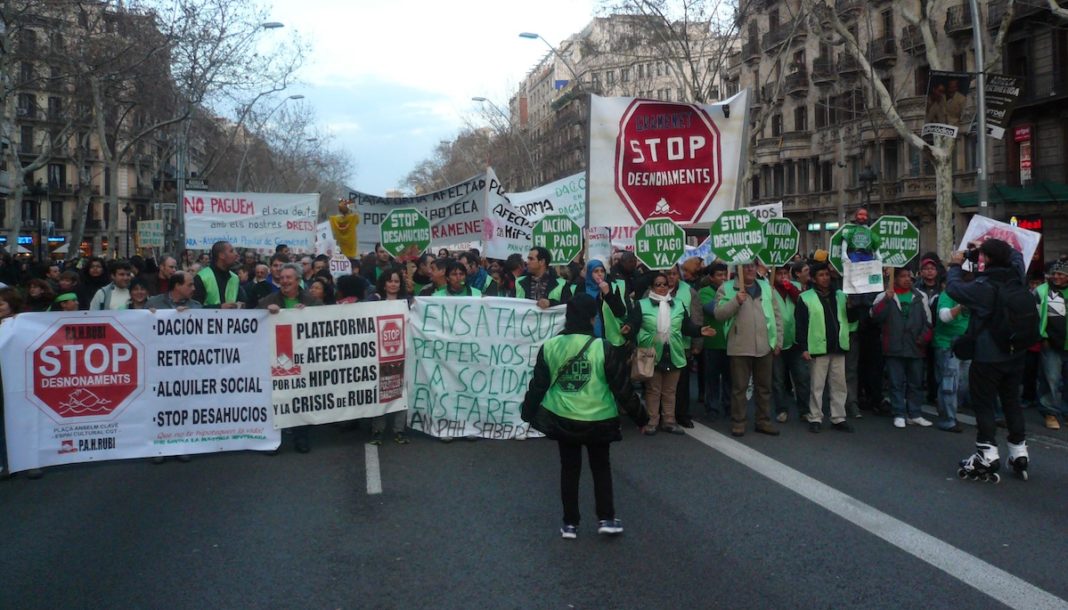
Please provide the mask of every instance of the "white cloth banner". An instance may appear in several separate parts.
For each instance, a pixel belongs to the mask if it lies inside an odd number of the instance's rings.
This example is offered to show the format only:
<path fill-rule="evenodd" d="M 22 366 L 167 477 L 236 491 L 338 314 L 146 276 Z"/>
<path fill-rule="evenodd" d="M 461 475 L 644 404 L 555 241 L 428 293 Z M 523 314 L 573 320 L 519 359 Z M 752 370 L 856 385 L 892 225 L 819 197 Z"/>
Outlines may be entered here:
<path fill-rule="evenodd" d="M 234 193 L 186 191 L 183 200 L 186 248 L 208 250 L 216 241 L 228 241 L 236 248 L 271 249 L 280 244 L 287 244 L 293 252 L 310 253 L 315 252 L 316 224 L 320 194 Z"/>
<path fill-rule="evenodd" d="M 717 104 L 686 104 L 634 98 L 591 96 L 589 163 L 589 208 L 591 223 L 607 226 L 639 226 L 648 218 L 667 217 L 682 225 L 710 225 L 723 211 L 734 208 L 742 151 L 747 138 L 748 89 Z"/>
<path fill-rule="evenodd" d="M 519 415 L 541 343 L 563 330 L 564 306 L 541 311 L 533 301 L 492 297 L 419 297 L 410 313 L 410 365 L 406 371 L 410 427 L 436 437 L 461 437 L 470 436 L 499 439 L 538 436 Z"/>
<path fill-rule="evenodd" d="M 204 310 L 176 310 L 49 313 L 24 313 L 0 325 L 0 369 L 3 373 L 5 422 L 9 462 L 12 471 L 87 461 L 203 453 L 244 449 L 267 450 L 278 448 L 280 435 L 271 425 L 271 392 L 267 354 L 266 311 Z"/>
<path fill-rule="evenodd" d="M 505 194 L 506 200 L 487 208 L 483 238 L 484 250 L 482 254 L 489 258 L 506 259 L 510 254 L 518 253 L 525 256 L 531 248 L 531 232 L 535 224 L 548 214 L 561 214 L 567 216 L 582 228 L 586 225 L 586 174 L 582 173 L 570 176 L 526 192 Z"/>
<path fill-rule="evenodd" d="M 852 262 L 847 257 L 842 259 L 843 271 L 843 293 L 848 294 L 865 294 L 882 292 L 884 290 L 882 264 L 880 260 Z"/>
<path fill-rule="evenodd" d="M 610 262 L 613 252 L 611 240 L 611 233 L 608 227 L 590 227 L 585 230 L 587 243 L 586 261 L 599 260 L 607 266 L 611 266 Z"/>
<path fill-rule="evenodd" d="M 429 219 L 431 226 L 431 249 L 455 246 L 462 243 L 482 240 L 483 234 L 483 222 L 488 210 L 505 201 L 503 190 L 491 167 L 485 172 L 440 191 L 411 197 L 380 197 L 356 191 L 349 191 L 349 199 L 355 201 L 355 210 L 360 216 L 360 222 L 357 227 L 358 244 L 372 244 L 381 241 L 381 223 L 392 209 L 409 207 L 418 209 Z"/>
<path fill-rule="evenodd" d="M 406 408 L 404 390 L 407 302 L 402 300 L 288 309 L 271 316 L 270 348 L 273 395 L 273 421 L 276 428 L 325 423 L 377 416 Z"/>
<path fill-rule="evenodd" d="M 973 243 L 977 246 L 987 239 L 997 238 L 1005 241 L 1022 254 L 1024 259 L 1025 269 L 1029 268 L 1041 240 L 1041 234 L 979 215 L 974 215 L 971 219 L 959 247 L 960 251 L 966 250 L 969 243 Z"/>
<path fill-rule="evenodd" d="M 331 256 L 334 252 L 339 250 L 330 225 L 330 221 L 316 224 L 315 249 L 315 256 L 324 255 Z"/>
<path fill-rule="evenodd" d="M 783 202 L 751 206 L 744 208 L 748 211 L 762 223 L 767 223 L 768 219 L 783 218 Z"/>
<path fill-rule="evenodd" d="M 680 265 L 688 259 L 695 257 L 700 258 L 705 265 L 712 263 L 716 257 L 711 248 L 711 237 L 706 237 L 702 243 L 695 247 L 688 246 L 684 246 L 684 254 L 678 261 Z"/>

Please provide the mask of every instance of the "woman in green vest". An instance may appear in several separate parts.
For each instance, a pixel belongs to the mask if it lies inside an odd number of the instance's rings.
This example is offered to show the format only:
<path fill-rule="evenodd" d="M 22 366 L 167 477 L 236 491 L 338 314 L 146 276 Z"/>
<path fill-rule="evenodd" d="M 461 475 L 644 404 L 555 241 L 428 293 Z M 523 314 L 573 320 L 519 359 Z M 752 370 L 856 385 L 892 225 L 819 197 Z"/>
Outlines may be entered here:
<path fill-rule="evenodd" d="M 637 331 L 636 343 L 639 348 L 652 348 L 654 352 L 654 370 L 652 378 L 645 382 L 645 396 L 649 422 L 642 430 L 645 435 L 656 435 L 658 428 L 673 434 L 684 434 L 683 429 L 677 424 L 675 410 L 677 386 L 681 368 L 687 365 L 686 349 L 683 337 L 712 337 L 717 332 L 710 327 L 702 327 L 694 323 L 681 299 L 672 298 L 667 276 L 663 273 L 656 273 L 648 296 L 639 300 L 631 313 L 629 327 Z"/>
<path fill-rule="evenodd" d="M 523 420 L 558 443 L 561 466 L 561 497 L 563 508 L 563 524 L 559 532 L 564 539 L 576 539 L 580 519 L 578 492 L 582 461 L 582 446 L 586 447 L 594 482 L 595 502 L 599 535 L 617 535 L 623 532 L 622 522 L 615 515 L 609 448 L 611 442 L 621 440 L 619 410 L 615 397 L 629 387 L 626 351 L 594 336 L 593 322 L 599 311 L 597 301 L 585 293 L 578 293 L 567 305 L 564 331 L 545 341 L 538 354 L 521 412 Z"/>
<path fill-rule="evenodd" d="M 447 265 L 446 278 L 446 285 L 434 292 L 432 296 L 438 297 L 445 296 L 454 296 L 481 297 L 482 293 L 476 288 L 471 287 L 466 284 L 467 274 L 465 266 L 457 260 L 450 260 Z"/>

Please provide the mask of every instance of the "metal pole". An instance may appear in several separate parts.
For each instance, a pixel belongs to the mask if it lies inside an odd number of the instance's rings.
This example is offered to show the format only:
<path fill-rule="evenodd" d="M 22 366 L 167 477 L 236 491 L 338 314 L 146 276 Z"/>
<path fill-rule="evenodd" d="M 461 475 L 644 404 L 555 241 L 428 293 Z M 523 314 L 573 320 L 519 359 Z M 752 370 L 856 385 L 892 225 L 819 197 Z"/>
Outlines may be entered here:
<path fill-rule="evenodd" d="M 977 195 L 979 207 L 985 212 L 988 205 L 988 191 L 986 129 L 985 69 L 985 56 L 983 48 L 978 0 L 969 0 L 973 30 L 973 44 L 975 49 L 977 102 L 977 152 L 978 156 L 977 179 Z"/>
<path fill-rule="evenodd" d="M 184 247 L 185 240 L 184 229 L 184 198 L 186 183 L 186 156 L 187 152 L 186 133 L 190 119 L 188 118 L 180 124 L 179 128 L 177 154 L 177 178 L 176 187 L 177 193 L 176 212 L 175 245 L 174 256 L 179 257 Z"/>

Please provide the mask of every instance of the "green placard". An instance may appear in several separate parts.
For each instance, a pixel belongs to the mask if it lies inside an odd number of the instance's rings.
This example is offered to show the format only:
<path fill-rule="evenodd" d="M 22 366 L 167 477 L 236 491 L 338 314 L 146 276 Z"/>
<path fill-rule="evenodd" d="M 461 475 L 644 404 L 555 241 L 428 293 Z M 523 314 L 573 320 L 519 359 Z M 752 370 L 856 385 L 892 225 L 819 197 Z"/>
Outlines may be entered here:
<path fill-rule="evenodd" d="M 652 270 L 668 269 L 677 263 L 685 253 L 685 231 L 672 220 L 665 218 L 657 218 L 646 221 L 635 234 L 635 254 L 639 260 Z"/>
<path fill-rule="evenodd" d="M 761 222 L 747 210 L 729 210 L 722 213 L 712 225 L 710 229 L 711 249 L 718 259 L 729 264 L 739 264 L 752 261 L 756 258 L 758 252 L 763 251 L 765 241 L 764 228 Z"/>
<path fill-rule="evenodd" d="M 800 237 L 800 233 L 791 220 L 784 218 L 774 218 L 767 221 L 764 225 L 765 247 L 758 256 L 765 265 L 778 266 L 788 263 L 798 251 Z"/>
<path fill-rule="evenodd" d="M 564 215 L 546 215 L 534 227 L 532 231 L 532 246 L 537 247 L 546 247 L 550 252 L 553 265 L 566 265 L 575 259 L 582 250 L 583 244 L 583 229 L 569 217 Z"/>
<path fill-rule="evenodd" d="M 879 238 L 876 252 L 885 266 L 894 267 L 902 267 L 906 265 L 919 255 L 919 231 L 907 217 L 901 216 L 882 216 L 872 224 L 872 230 Z"/>
<path fill-rule="evenodd" d="M 416 208 L 399 208 L 390 211 L 383 220 L 380 229 L 382 246 L 390 255 L 399 260 L 409 260 L 417 258 L 429 247 L 431 239 L 431 229 L 429 219 Z"/>

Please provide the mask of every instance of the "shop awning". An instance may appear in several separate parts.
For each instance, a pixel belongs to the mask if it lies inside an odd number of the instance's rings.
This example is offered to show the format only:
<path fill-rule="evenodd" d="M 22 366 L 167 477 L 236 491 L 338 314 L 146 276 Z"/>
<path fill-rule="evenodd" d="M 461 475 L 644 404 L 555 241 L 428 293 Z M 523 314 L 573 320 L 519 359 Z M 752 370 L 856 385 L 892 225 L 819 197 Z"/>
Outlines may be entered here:
<path fill-rule="evenodd" d="M 1018 187 L 1003 185 L 990 185 L 988 201 L 991 204 L 1033 204 L 1068 203 L 1068 184 L 1049 181 L 1039 181 L 1027 186 Z M 954 198 L 961 207 L 966 208 L 976 207 L 978 203 L 978 196 L 976 192 L 963 193 L 954 191 Z"/>

